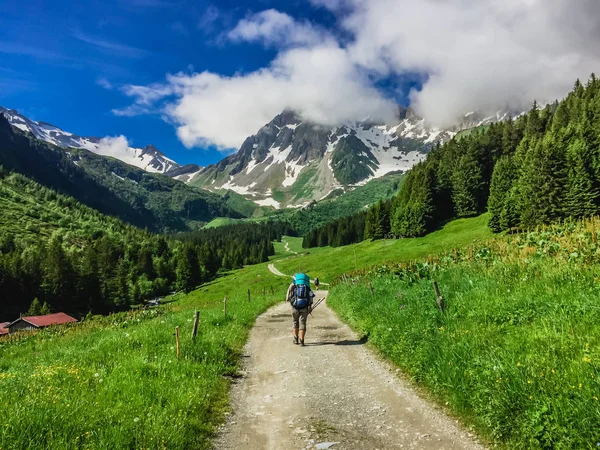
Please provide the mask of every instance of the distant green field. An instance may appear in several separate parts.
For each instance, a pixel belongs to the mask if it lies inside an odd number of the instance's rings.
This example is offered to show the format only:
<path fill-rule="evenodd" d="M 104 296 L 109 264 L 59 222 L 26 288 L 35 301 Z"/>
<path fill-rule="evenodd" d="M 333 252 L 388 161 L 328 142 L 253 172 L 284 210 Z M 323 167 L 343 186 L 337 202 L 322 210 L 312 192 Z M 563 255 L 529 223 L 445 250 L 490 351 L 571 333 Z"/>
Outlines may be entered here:
<path fill-rule="evenodd" d="M 313 277 L 317 276 L 324 281 L 328 281 L 337 276 L 355 269 L 361 269 L 390 261 L 404 261 L 413 260 L 437 254 L 450 249 L 462 247 L 476 241 L 488 239 L 494 236 L 487 226 L 488 214 L 473 218 L 456 220 L 446 225 L 443 229 L 421 238 L 393 240 L 367 241 L 358 244 L 335 248 L 328 247 L 304 249 L 305 254 L 278 263 L 277 268 L 284 273 L 307 272 Z"/>

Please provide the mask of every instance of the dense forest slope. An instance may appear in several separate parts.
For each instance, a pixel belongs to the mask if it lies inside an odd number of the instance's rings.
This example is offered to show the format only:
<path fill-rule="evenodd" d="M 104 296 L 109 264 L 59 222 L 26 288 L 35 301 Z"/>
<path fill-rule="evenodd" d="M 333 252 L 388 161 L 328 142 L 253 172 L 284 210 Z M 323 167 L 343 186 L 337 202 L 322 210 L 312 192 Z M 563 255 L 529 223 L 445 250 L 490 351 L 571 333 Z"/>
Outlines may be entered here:
<path fill-rule="evenodd" d="M 115 159 L 96 155 L 86 150 L 72 149 L 66 150 L 27 136 L 10 125 L 4 116 L 0 115 L 0 163 L 5 169 L 23 174 L 47 187 L 69 196 L 103 213 L 117 217 L 131 224 L 155 231 L 187 231 L 196 228 L 218 216 L 239 217 L 243 216 L 228 206 L 222 197 L 184 184 L 164 176 L 148 173 Z"/>
<path fill-rule="evenodd" d="M 218 271 L 266 261 L 275 252 L 272 243 L 291 231 L 281 224 L 249 224 L 209 231 L 190 233 L 173 237 L 157 235 L 124 223 L 119 219 L 102 214 L 70 197 L 58 193 L 18 173 L 10 173 L 0 166 L 0 312 L 0 322 L 14 320 L 21 313 L 38 314 L 45 303 L 45 310 L 63 311 L 75 315 L 110 312 L 129 308 L 132 304 L 176 290 L 189 290 L 215 277 Z"/>

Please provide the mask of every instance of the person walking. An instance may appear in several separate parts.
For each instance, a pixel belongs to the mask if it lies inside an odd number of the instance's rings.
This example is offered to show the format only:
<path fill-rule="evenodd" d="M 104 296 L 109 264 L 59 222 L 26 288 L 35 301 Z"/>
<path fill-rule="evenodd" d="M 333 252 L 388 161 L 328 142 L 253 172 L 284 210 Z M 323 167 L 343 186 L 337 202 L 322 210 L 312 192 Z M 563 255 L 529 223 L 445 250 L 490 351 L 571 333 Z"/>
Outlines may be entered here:
<path fill-rule="evenodd" d="M 305 345 L 306 323 L 313 301 L 315 295 L 310 288 L 310 278 L 304 274 L 295 274 L 293 280 L 288 289 L 286 296 L 286 301 L 290 303 L 292 307 L 293 329 L 294 344 Z"/>
<path fill-rule="evenodd" d="M 314 282 L 315 289 L 318 291 L 319 289 L 319 283 L 320 285 L 319 278 L 317 277 L 315 277 Z"/>

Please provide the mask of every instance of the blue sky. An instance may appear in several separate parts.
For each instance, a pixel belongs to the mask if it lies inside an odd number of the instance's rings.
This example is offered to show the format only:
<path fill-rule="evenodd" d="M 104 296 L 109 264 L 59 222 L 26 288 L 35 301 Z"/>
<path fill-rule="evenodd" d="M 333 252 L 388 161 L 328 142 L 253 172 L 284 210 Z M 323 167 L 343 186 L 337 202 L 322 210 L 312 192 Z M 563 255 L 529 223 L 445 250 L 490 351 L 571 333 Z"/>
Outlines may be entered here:
<path fill-rule="evenodd" d="M 186 148 L 178 139 L 173 125 L 162 120 L 160 114 L 143 115 L 131 117 L 116 116 L 110 111 L 125 106 L 130 102 L 118 88 L 129 84 L 144 85 L 164 79 L 165 74 L 183 71 L 209 71 L 225 75 L 253 71 L 268 64 L 276 54 L 275 50 L 251 43 L 232 45 L 219 43 L 219 36 L 251 12 L 272 8 L 327 25 L 335 19 L 324 8 L 316 8 L 303 1 L 240 0 L 221 0 L 214 2 L 175 0 L 125 0 L 109 1 L 69 0 L 58 2 L 33 0 L 26 2 L 0 1 L 0 105 L 16 109 L 33 119 L 46 121 L 83 136 L 126 135 L 131 145 L 142 146 L 152 143 L 178 162 L 205 164 L 217 162 L 224 154 L 214 149 Z"/>

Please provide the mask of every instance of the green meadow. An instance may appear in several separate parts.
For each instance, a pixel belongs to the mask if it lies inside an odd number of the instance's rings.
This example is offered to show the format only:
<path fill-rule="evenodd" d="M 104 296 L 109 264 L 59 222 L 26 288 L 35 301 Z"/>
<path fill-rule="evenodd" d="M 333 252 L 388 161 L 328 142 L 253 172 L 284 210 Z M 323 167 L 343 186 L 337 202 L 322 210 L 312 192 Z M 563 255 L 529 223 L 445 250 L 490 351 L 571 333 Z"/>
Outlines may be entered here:
<path fill-rule="evenodd" d="M 271 261 L 285 274 L 303 271 L 331 283 L 328 303 L 334 310 L 429 396 L 491 443 L 502 448 L 564 449 L 598 447 L 600 415 L 600 327 L 598 323 L 600 288 L 600 248 L 597 241 L 600 221 L 570 224 L 514 236 L 492 236 L 486 228 L 486 215 L 452 222 L 443 229 L 425 238 L 369 242 L 347 247 L 312 249 L 296 256 L 285 250 L 285 242 L 292 250 L 301 252 L 301 239 L 284 237 Z M 230 379 L 236 375 L 246 338 L 258 315 L 281 300 L 289 280 L 270 274 L 265 263 L 231 272 L 189 294 L 175 294 L 160 308 L 91 318 L 75 326 L 53 329 L 0 340 L 0 405 L 7 412 L 0 421 L 0 449 L 210 448 L 212 436 L 227 414 Z M 443 313 L 438 310 L 431 281 L 437 280 L 447 305 Z M 195 343 L 191 337 L 194 310 L 200 310 L 200 327 Z M 175 329 L 180 327 L 181 355 L 176 357 Z M 223 296 L 227 296 L 227 317 L 223 310 Z"/>
<path fill-rule="evenodd" d="M 495 237 L 487 226 L 488 215 L 485 214 L 474 218 L 460 219 L 448 223 L 445 227 L 438 231 L 421 238 L 415 238 L 392 240 L 365 241 L 359 244 L 333 248 L 329 247 L 305 249 L 300 249 L 301 243 L 301 238 L 283 238 L 295 243 L 292 248 L 300 252 L 304 252 L 300 257 L 288 259 L 277 263 L 276 267 L 283 273 L 305 272 L 324 281 L 329 281 L 344 273 L 391 261 L 403 261 L 416 260 L 439 254 L 450 249 L 463 247 L 474 242 L 486 240 Z"/>
<path fill-rule="evenodd" d="M 346 321 L 386 357 L 402 369 L 404 374 L 486 439 L 503 449 L 591 449 L 600 446 L 600 326 L 598 320 L 600 309 L 600 249 L 598 243 L 600 220 L 584 224 L 564 225 L 472 246 L 418 263 L 392 264 L 356 274 L 331 288 L 328 303 Z M 432 283 L 436 280 L 446 303 L 443 314 L 438 308 Z"/>
<path fill-rule="evenodd" d="M 171 449 L 210 448 L 210 438 L 227 411 L 227 395 L 231 376 L 235 375 L 244 343 L 257 315 L 280 300 L 286 287 L 285 280 L 272 276 L 263 265 L 246 268 L 227 275 L 185 296 L 174 296 L 165 307 L 96 318 L 71 327 L 57 328 L 34 334 L 0 340 L 0 404 L 5 412 L 0 420 L 0 448 L 38 449 L 43 448 L 78 449 L 167 448 Z M 194 312 L 197 308 L 200 312 L 199 333 L 194 343 L 191 338 Z M 180 328 L 181 354 L 176 356 L 175 329 Z M 227 294 L 227 317 L 223 310 L 223 298 Z M 248 302 L 247 289 L 251 289 L 252 299 Z"/>

